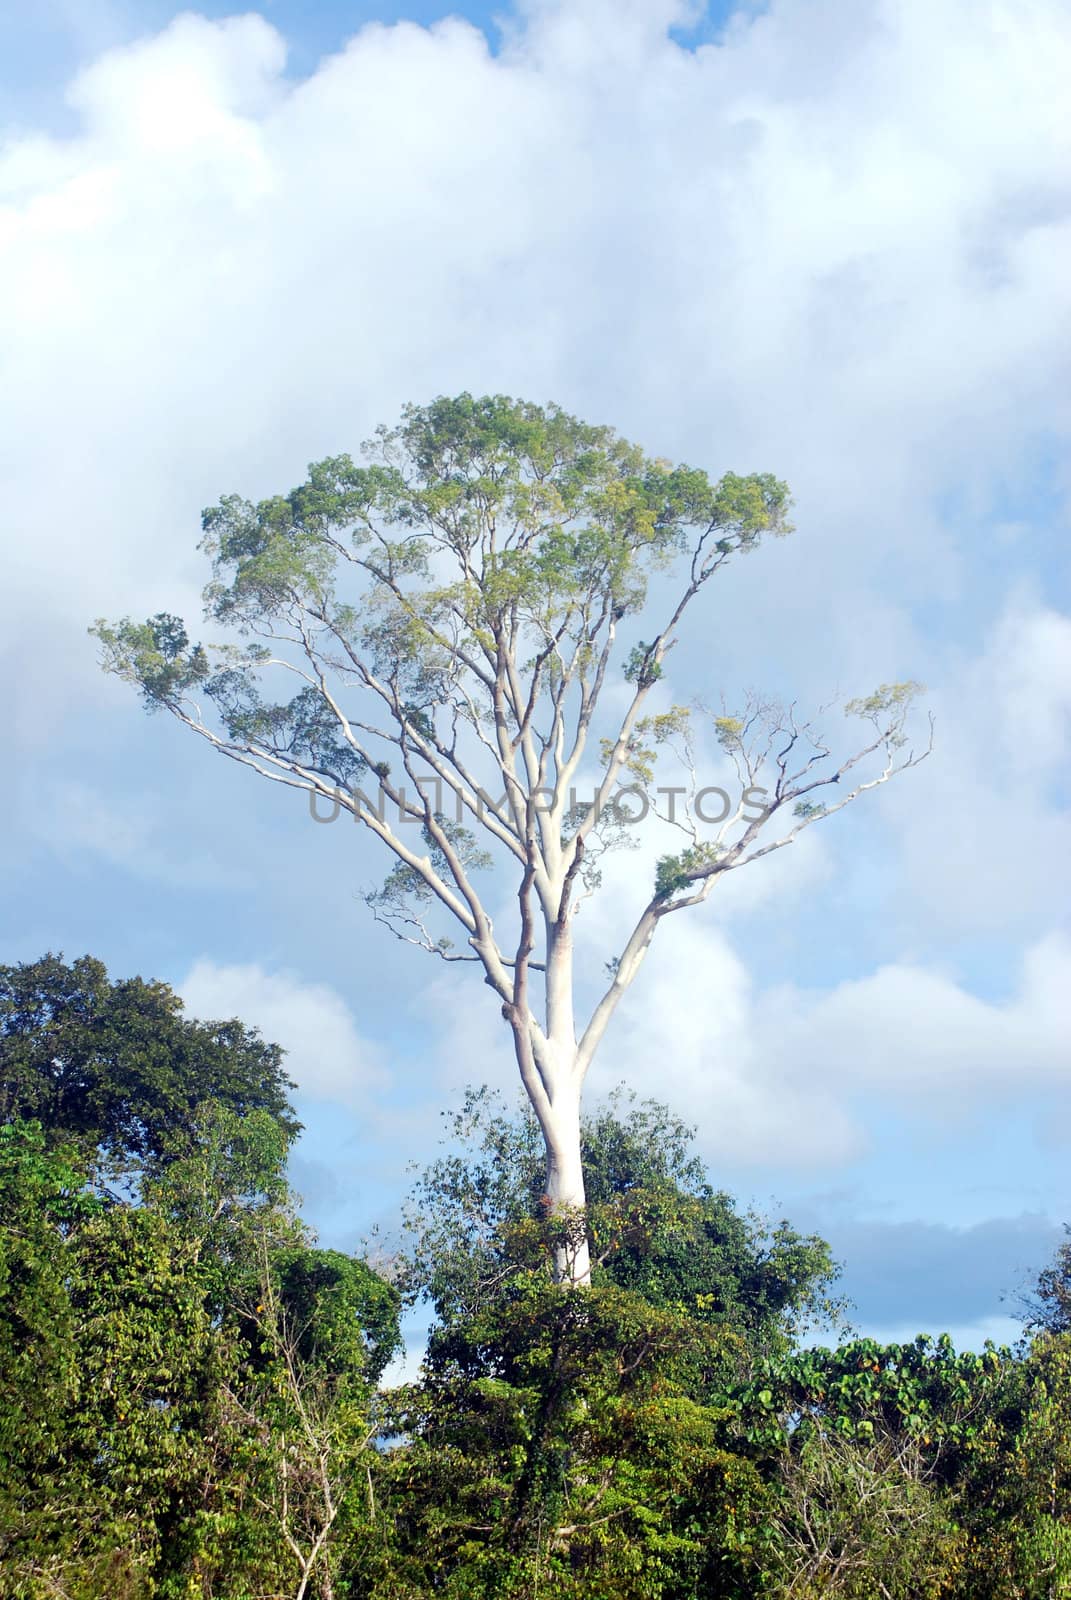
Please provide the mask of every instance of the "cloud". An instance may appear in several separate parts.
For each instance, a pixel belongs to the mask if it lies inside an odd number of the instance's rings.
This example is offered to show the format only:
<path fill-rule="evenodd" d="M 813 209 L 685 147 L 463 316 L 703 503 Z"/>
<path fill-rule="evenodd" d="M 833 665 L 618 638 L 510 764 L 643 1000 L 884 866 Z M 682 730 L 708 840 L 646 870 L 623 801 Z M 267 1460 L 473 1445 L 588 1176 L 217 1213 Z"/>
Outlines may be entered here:
<path fill-rule="evenodd" d="M 267 1040 L 281 1044 L 286 1052 L 285 1068 L 297 1085 L 299 1096 L 352 1109 L 366 1108 L 370 1094 L 384 1091 L 389 1079 L 379 1046 L 363 1037 L 348 1006 L 330 986 L 304 980 L 290 972 L 269 973 L 257 965 L 220 965 L 205 959 L 197 960 L 184 980 L 176 986 L 191 1013 L 208 1021 L 238 1016 L 248 1026 L 256 1026 Z"/>
<path fill-rule="evenodd" d="M 945 972 L 891 963 L 866 977 L 811 991 L 787 984 L 763 988 L 752 976 L 721 928 L 683 921 L 686 913 L 667 924 L 614 1022 L 591 1075 L 595 1094 L 622 1078 L 696 1118 L 705 1154 L 737 1168 L 775 1164 L 786 1170 L 806 1170 L 853 1162 L 874 1144 L 873 1110 L 876 1103 L 911 1120 L 961 1127 L 993 1106 L 1020 1097 L 1056 1095 L 1066 1114 L 1071 1102 L 1071 1069 L 1065 1044 L 1071 1033 L 1071 940 L 1052 934 L 1029 947 L 1022 961 L 1016 993 L 1004 1003 L 983 1000 Z"/>
<path fill-rule="evenodd" d="M 1054 1088 L 1071 1090 L 1067 1040 L 1071 1032 L 1071 940 L 1055 933 L 1029 947 L 1023 959 L 1016 993 L 1005 1004 L 981 1000 L 944 973 L 893 964 L 864 979 L 842 983 L 821 997 L 809 997 L 787 987 L 766 998 L 763 1029 L 806 1080 L 834 1080 L 843 1092 L 872 1089 L 903 1103 L 922 1102 L 929 1111 L 977 1108 L 996 1097 Z"/>
<path fill-rule="evenodd" d="M 903 870 L 897 918 L 915 923 L 908 937 L 918 939 L 926 927 L 931 940 L 957 934 L 1001 933 L 1006 937 L 1027 936 L 1062 917 L 1071 889 L 1071 822 L 1066 787 L 1071 746 L 1071 618 L 1020 589 L 992 623 L 978 654 L 950 662 L 943 681 L 929 697 L 938 722 L 935 757 L 901 786 L 883 792 L 876 808 L 882 826 L 897 835 Z"/>
<path fill-rule="evenodd" d="M 986 662 L 989 681 L 974 701 L 983 706 L 994 696 L 1000 709 L 1004 758 L 1021 772 L 1026 781 L 1040 782 L 1065 769 L 1071 737 L 1071 618 L 1048 607 L 1015 605 L 1001 621 Z"/>
<path fill-rule="evenodd" d="M 276 489 L 313 454 L 346 446 L 404 399 L 466 384 L 560 397 L 711 464 L 778 465 L 801 489 L 810 543 L 775 598 L 817 596 L 835 559 L 844 593 L 870 586 L 894 527 L 900 565 L 946 582 L 955 558 L 923 512 L 926 496 L 958 473 L 982 481 L 1012 466 L 1034 428 L 1065 425 L 1067 170 L 1062 88 L 1071 67 L 1071 27 L 1055 0 L 934 8 L 916 0 L 885 6 L 793 3 L 733 23 L 721 45 L 683 51 L 665 32 L 682 7 L 575 3 L 529 6 L 498 57 L 468 23 L 369 25 L 304 83 L 285 81 L 283 39 L 255 14 L 213 23 L 186 13 L 156 37 L 104 54 L 70 86 L 82 131 L 72 139 L 14 138 L 0 157 L 4 299 L 21 307 L 6 333 L 7 401 L 21 446 L 11 459 L 15 540 L 9 622 L 24 641 L 27 598 L 72 630 L 93 610 L 190 599 L 192 530 L 200 505 L 229 487 Z M 854 631 L 842 617 L 838 649 Z"/>
<path fill-rule="evenodd" d="M 723 931 L 706 925 L 681 926 L 683 917 L 665 924 L 638 980 L 615 1018 L 591 1073 L 591 1092 L 596 1095 L 621 1080 L 685 1113 L 699 1125 L 701 1146 L 707 1158 L 746 1165 L 776 1162 L 791 1168 L 821 1167 L 851 1160 L 864 1147 L 864 1135 L 825 1077 L 798 1073 L 779 1047 L 772 1057 L 763 1053 L 760 1000 L 753 980 Z"/>

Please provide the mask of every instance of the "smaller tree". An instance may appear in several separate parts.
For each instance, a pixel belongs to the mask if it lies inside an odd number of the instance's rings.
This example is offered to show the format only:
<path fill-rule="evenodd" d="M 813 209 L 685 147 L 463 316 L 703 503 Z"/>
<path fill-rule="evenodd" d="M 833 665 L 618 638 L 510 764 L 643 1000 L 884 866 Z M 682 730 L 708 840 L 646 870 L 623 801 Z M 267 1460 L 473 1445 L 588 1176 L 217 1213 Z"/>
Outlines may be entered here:
<path fill-rule="evenodd" d="M 140 1174 L 188 1149 L 197 1106 L 209 1099 L 241 1116 L 260 1109 L 268 1113 L 289 1138 L 300 1129 L 288 1097 L 293 1085 L 283 1072 L 281 1048 L 235 1020 L 205 1023 L 185 1018 L 181 999 L 164 982 L 135 978 L 110 981 L 103 963 L 87 955 L 67 965 L 61 955 L 47 954 L 36 961 L 0 967 L 0 1121 L 36 1120 L 50 1141 L 76 1146 L 108 1174 Z"/>
<path fill-rule="evenodd" d="M 0 1594 L 33 1600 L 58 1593 L 84 1600 L 106 1593 L 130 1600 L 168 1595 L 167 1574 L 186 1554 L 190 1508 L 197 1505 L 216 1436 L 218 1373 L 229 1357 L 230 1341 L 218 1315 L 218 1271 L 164 1208 L 108 1203 L 90 1190 L 88 1168 L 63 1167 L 64 1156 L 46 1144 L 39 1128 L 14 1123 L 5 1130 L 6 1140 L 23 1144 L 24 1160 L 3 1174 L 4 1224 L 0 1234 L 0 1255 L 19 1262 L 20 1295 L 0 1297 L 0 1344 L 11 1343 L 36 1358 L 37 1372 L 18 1371 L 5 1410 L 4 1493 L 0 1516 Z M 29 1169 L 40 1201 L 36 1218 L 20 1211 L 19 1191 Z"/>
<path fill-rule="evenodd" d="M 781 1600 L 942 1600 L 961 1566 L 965 1535 L 955 1519 L 953 1498 L 933 1482 L 933 1467 L 917 1437 L 874 1429 L 866 1439 L 852 1438 L 824 1428 L 809 1430 L 796 1449 L 788 1441 L 780 1463 L 778 1507 L 774 1517 L 776 1537 L 768 1547 L 766 1577 Z"/>
<path fill-rule="evenodd" d="M 281 1546 L 274 1561 L 295 1600 L 315 1595 L 332 1600 L 340 1566 L 363 1564 L 362 1538 L 376 1514 L 371 1448 L 380 1426 L 371 1406 L 375 1382 L 399 1344 L 398 1295 L 362 1262 L 295 1243 L 280 1251 L 262 1231 L 255 1239 L 255 1272 L 244 1295 L 236 1303 L 249 1353 L 227 1386 L 225 1412 L 238 1443 L 241 1478 L 262 1524 L 261 1542 Z M 263 1565 L 255 1575 L 263 1583 Z"/>
<path fill-rule="evenodd" d="M 1024 1364 L 1005 1348 L 957 1353 L 948 1334 L 897 1345 L 857 1338 L 835 1349 L 802 1350 L 760 1363 L 750 1380 L 734 1395 L 741 1448 L 746 1448 L 772 1489 L 772 1538 L 762 1562 L 773 1593 L 786 1600 L 839 1595 L 856 1600 L 922 1600 L 928 1596 L 954 1600 L 1047 1600 L 1049 1590 L 1018 1587 L 1023 1572 L 1006 1493 L 1008 1460 L 1020 1460 L 1018 1439 L 1031 1385 Z M 1033 1464 L 1025 1475 L 1033 1493 L 1038 1485 Z"/>
<path fill-rule="evenodd" d="M 376 1379 L 398 1344 L 397 1293 L 362 1263 L 316 1247 L 296 1217 L 283 1174 L 288 1135 L 271 1113 L 204 1105 L 142 1186 L 138 1204 L 101 1198 L 88 1188 L 88 1168 L 76 1169 L 33 1128 L 5 1129 L 0 1174 L 0 1354 L 25 1350 L 28 1357 L 0 1376 L 9 1405 L 0 1424 L 0 1595 L 22 1600 L 68 1595 L 73 1600 L 186 1600 L 189 1595 L 287 1594 L 331 1600 L 333 1572 L 367 1532 L 352 1467 L 374 1431 L 372 1400 Z"/>
<path fill-rule="evenodd" d="M 1065 1600 L 1071 1593 L 1071 1449 L 1067 1423 L 1071 1412 L 1071 1335 L 1040 1333 L 1022 1359 L 1007 1367 L 1002 1384 L 994 1391 L 986 1417 L 963 1464 L 957 1485 L 961 1518 L 970 1536 L 962 1600 Z"/>
<path fill-rule="evenodd" d="M 15 1122 L 0 1128 L 0 1572 L 9 1567 L 18 1553 L 31 1561 L 42 1534 L 43 1487 L 65 1447 L 63 1423 L 79 1395 L 81 1381 L 76 1340 L 76 1319 L 69 1292 L 70 1254 L 67 1240 L 72 1228 L 100 1210 L 101 1201 L 85 1192 L 85 1179 L 71 1151 L 48 1147 L 39 1127 Z M 0 1593 L 7 1593 L 0 1576 Z"/>

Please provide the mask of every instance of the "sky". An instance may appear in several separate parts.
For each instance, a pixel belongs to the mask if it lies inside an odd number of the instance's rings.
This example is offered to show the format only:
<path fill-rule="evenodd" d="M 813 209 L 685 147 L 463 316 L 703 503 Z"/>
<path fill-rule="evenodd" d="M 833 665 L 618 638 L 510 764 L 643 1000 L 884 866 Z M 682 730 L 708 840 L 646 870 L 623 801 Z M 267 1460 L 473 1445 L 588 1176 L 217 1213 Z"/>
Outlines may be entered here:
<path fill-rule="evenodd" d="M 1016 1335 L 1015 1299 L 1063 1237 L 1071 1124 L 1069 423 L 1071 311 L 1071 12 L 1058 0 L 784 0 L 707 9 L 673 0 L 529 0 L 503 9 L 276 1 L 255 11 L 49 0 L 0 20 L 0 460 L 6 504 L 0 626 L 7 764 L 0 796 L 0 962 L 94 953 L 114 974 L 166 978 L 198 1017 L 240 1016 L 286 1046 L 305 1128 L 292 1173 L 324 1242 L 353 1249 L 371 1227 L 394 1228 L 410 1164 L 435 1154 L 442 1113 L 471 1081 L 514 1089 L 508 1041 L 487 992 L 380 935 L 360 897 L 385 869 L 348 826 L 312 827 L 301 800 L 219 760 L 100 671 L 87 627 L 98 616 L 200 613 L 199 512 L 227 491 L 254 497 L 291 488 L 312 460 L 356 447 L 407 403 L 467 390 L 549 401 L 708 472 L 773 470 L 793 486 L 796 532 L 720 574 L 698 628 L 675 651 L 667 694 L 736 700 L 750 687 L 816 708 L 909 676 L 924 682 L 937 745 L 925 764 L 736 878 L 699 913 L 670 919 L 591 1074 L 593 1097 L 622 1082 L 686 1116 L 718 1186 L 832 1241 L 859 1328 L 886 1338 L 950 1329 L 961 1345 Z M 649 878 L 654 839 L 617 864 L 583 924 L 592 962 L 605 960 Z"/>

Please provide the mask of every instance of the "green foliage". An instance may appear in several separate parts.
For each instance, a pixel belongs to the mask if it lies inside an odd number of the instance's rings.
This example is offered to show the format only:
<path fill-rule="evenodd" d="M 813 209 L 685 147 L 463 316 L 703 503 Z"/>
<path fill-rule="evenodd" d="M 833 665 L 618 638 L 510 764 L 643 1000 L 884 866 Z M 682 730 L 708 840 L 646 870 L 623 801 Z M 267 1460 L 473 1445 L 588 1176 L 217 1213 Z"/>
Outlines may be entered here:
<path fill-rule="evenodd" d="M 732 753 L 741 749 L 745 725 L 741 718 L 725 715 L 714 719 L 715 734 L 718 742 L 725 751 Z"/>
<path fill-rule="evenodd" d="M 660 679 L 664 671 L 662 664 L 652 658 L 654 642 L 648 644 L 641 641 L 631 649 L 624 665 L 624 676 L 626 681 L 641 687 L 647 687 Z"/>
<path fill-rule="evenodd" d="M 81 1174 L 81 1216 L 71 1221 L 72 1168 L 41 1142 L 33 1154 L 39 1171 L 51 1171 L 49 1187 L 62 1198 L 59 1212 L 44 1207 L 33 1224 L 33 1252 L 26 1252 L 28 1216 L 19 1213 L 19 1189 L 10 1171 L 5 1172 L 4 1256 L 21 1256 L 20 1299 L 1 1306 L 3 1336 L 35 1354 L 35 1375 L 22 1374 L 6 1411 L 0 1510 L 0 1562 L 9 1594 L 91 1593 L 111 1570 L 119 1593 L 151 1594 L 150 1575 L 161 1561 L 162 1532 L 198 1488 L 203 1436 L 212 1429 L 211 1374 L 223 1355 L 224 1339 L 215 1324 L 193 1242 L 157 1210 L 93 1203 Z"/>
<path fill-rule="evenodd" d="M 275 1050 L 236 1023 L 211 1027 L 185 1023 L 165 985 L 108 984 L 103 967 L 87 958 L 70 969 L 50 958 L 4 972 L 5 1079 L 10 1105 L 33 1104 L 47 1121 L 9 1120 L 0 1129 L 0 1594 L 18 1600 L 52 1597 L 170 1600 L 297 1593 L 326 1597 L 344 1559 L 352 1569 L 373 1559 L 363 1460 L 372 1458 L 374 1385 L 399 1344 L 398 1293 L 362 1262 L 316 1248 L 295 1216 L 283 1169 L 294 1129 Z M 99 1189 L 98 1145 L 106 1145 L 110 1164 L 141 1178 L 122 1198 Z M 230 1100 L 193 1101 L 196 1073 Z"/>
<path fill-rule="evenodd" d="M 667 899 L 679 891 L 691 887 L 696 881 L 696 875 L 715 865 L 723 851 L 723 847 L 714 841 L 704 841 L 688 847 L 677 855 L 665 855 L 657 861 L 655 879 L 655 896 L 660 899 Z"/>
<path fill-rule="evenodd" d="M 806 821 L 820 817 L 826 812 L 826 806 L 822 803 L 806 801 L 798 801 L 793 808 L 793 814 L 796 818 Z"/>
<path fill-rule="evenodd" d="M 906 742 L 904 727 L 908 712 L 924 688 L 920 683 L 910 680 L 904 682 L 882 685 L 870 696 L 854 699 L 845 705 L 845 714 L 872 722 L 883 741 L 892 749 L 901 748 Z"/>
<path fill-rule="evenodd" d="M 966 1448 L 977 1434 L 987 1397 L 998 1391 L 1011 1357 L 1008 1351 L 987 1347 L 986 1352 L 957 1354 L 947 1334 L 935 1339 L 921 1335 L 913 1343 L 882 1345 L 870 1339 L 853 1340 L 835 1349 L 812 1349 L 762 1362 L 738 1398 L 752 1440 L 779 1439 L 789 1419 L 803 1438 L 812 1428 L 866 1441 L 877 1433 L 916 1438 L 947 1460 L 952 1450 Z"/>
<path fill-rule="evenodd" d="M 678 739 L 687 742 L 690 731 L 691 712 L 687 707 L 673 706 L 668 711 L 637 719 L 625 747 L 624 770 L 638 782 L 647 785 L 653 782 L 659 747 Z M 604 765 L 609 765 L 616 742 L 605 738 L 601 743 L 601 754 Z"/>
<path fill-rule="evenodd" d="M 732 1335 L 653 1307 L 640 1296 L 608 1285 L 579 1294 L 526 1271 L 513 1277 L 507 1294 L 442 1329 L 431 1346 L 424 1382 L 393 1395 L 394 1424 L 406 1442 L 392 1457 L 400 1593 L 528 1597 L 549 1589 L 569 1597 L 662 1597 L 736 1592 L 721 1584 L 738 1578 L 764 1492 L 755 1469 L 721 1444 L 724 1413 L 690 1398 L 688 1387 L 696 1368 L 717 1368 L 731 1358 Z"/>
<path fill-rule="evenodd" d="M 1071 1335 L 1041 1334 L 1022 1361 L 1010 1365 L 961 1470 L 961 1516 L 968 1533 L 967 1592 L 975 1600 L 1065 1600 L 1071 1595 L 1071 1442 L 1066 1421 L 1071 1413 Z"/>
<path fill-rule="evenodd" d="M 745 1217 L 708 1180 L 690 1129 L 662 1106 L 617 1097 L 585 1120 L 583 1151 L 590 1203 L 583 1218 L 547 1217 L 541 1139 L 533 1119 L 474 1089 L 450 1123 L 451 1147 L 417 1179 L 410 1208 L 410 1243 L 391 1285 L 361 1260 L 317 1247 L 297 1218 L 283 1171 L 293 1129 L 279 1078 L 263 1093 L 261 1041 L 231 1079 L 231 1104 L 156 1093 L 166 1055 L 199 1059 L 163 986 L 143 985 L 117 999 L 99 964 L 5 968 L 5 1069 L 13 1104 L 42 1107 L 41 1122 L 9 1116 L 0 1129 L 0 1596 L 12 1600 L 249 1600 L 302 1595 L 308 1600 L 533 1600 L 550 1592 L 582 1600 L 1071 1600 L 1071 1333 L 1046 1329 L 1021 1349 L 957 1353 L 947 1335 L 888 1345 L 857 1338 L 833 1348 L 800 1348 L 806 1326 L 832 1311 L 833 1267 L 823 1241 Z M 420 1379 L 385 1392 L 376 1389 L 399 1342 L 402 1297 L 431 1299 L 437 1315 Z M 548 1265 L 564 1230 L 587 1227 L 594 1266 L 590 1289 L 555 1286 Z M 139 1163 L 140 1184 L 121 1199 L 98 1185 L 100 1131 L 118 1158 Z M 1039 1306 L 1055 1323 L 1062 1316 L 1066 1247 L 1041 1277 Z M 85 1100 L 73 1091 L 73 1063 L 85 1063 Z M 129 1027 L 130 1061 L 113 1048 Z"/>
<path fill-rule="evenodd" d="M 398 1345 L 398 1294 L 362 1262 L 315 1248 L 294 1218 L 282 1171 L 286 1140 L 268 1113 L 200 1107 L 195 1140 L 147 1188 L 139 1205 L 100 1202 L 62 1153 L 47 1148 L 39 1131 L 14 1124 L 3 1138 L 0 1246 L 0 1352 L 4 1356 L 0 1460 L 0 1595 L 123 1594 L 179 1600 L 191 1595 L 292 1593 L 306 1569 L 315 1595 L 353 1542 L 367 1541 L 365 1489 L 357 1494 L 355 1469 L 371 1448 L 373 1385 Z"/>
<path fill-rule="evenodd" d="M 282 1051 L 236 1020 L 205 1024 L 182 1017 L 182 1002 L 166 984 L 134 978 L 110 982 L 103 964 L 87 956 L 68 965 L 51 953 L 34 962 L 0 967 L 0 1113 L 4 1120 L 37 1120 L 51 1142 L 76 1145 L 86 1159 L 102 1161 L 107 1172 L 138 1172 L 152 1168 L 180 1147 L 197 1103 L 212 1098 L 240 1113 L 263 1108 L 289 1136 L 299 1129 L 287 1096 L 292 1086 L 282 1070 Z"/>
<path fill-rule="evenodd" d="M 359 1377 L 363 1389 L 378 1381 L 389 1362 L 400 1348 L 398 1292 L 362 1261 L 335 1250 L 312 1249 L 306 1244 L 274 1251 L 269 1264 L 277 1298 L 293 1330 L 297 1356 L 305 1365 Z"/>
<path fill-rule="evenodd" d="M 869 696 L 854 699 L 845 705 L 846 715 L 875 719 L 907 707 L 922 692 L 923 686 L 914 680 L 891 684 L 883 684 Z"/>
<path fill-rule="evenodd" d="M 303 689 L 286 705 L 264 703 L 255 675 L 245 666 L 229 666 L 217 672 L 206 682 L 205 689 L 215 704 L 228 738 L 237 742 L 271 747 L 345 790 L 358 788 L 371 771 L 369 762 L 349 746 L 339 732 L 337 717 L 316 688 Z"/>
<path fill-rule="evenodd" d="M 956 1353 L 948 1337 L 920 1337 L 911 1344 L 886 1346 L 860 1339 L 834 1350 L 801 1351 L 761 1363 L 735 1395 L 741 1435 L 778 1494 L 765 1570 L 776 1594 L 805 1600 L 827 1593 L 860 1599 L 879 1592 L 911 1600 L 918 1596 L 946 1596 L 961 1600 L 1044 1600 L 1071 1595 L 1071 1460 L 1065 1423 L 1071 1404 L 1071 1340 L 1044 1335 L 1023 1359 L 989 1346 L 980 1354 Z"/>
<path fill-rule="evenodd" d="M 11 1527 L 24 1515 L 23 1498 L 29 1485 L 47 1461 L 64 1448 L 60 1420 L 80 1392 L 80 1370 L 74 1345 L 75 1317 L 69 1296 L 67 1235 L 73 1226 L 99 1212 L 103 1203 L 86 1192 L 84 1180 L 69 1151 L 48 1148 L 38 1125 L 16 1122 L 0 1127 L 0 1526 Z"/>
<path fill-rule="evenodd" d="M 191 646 L 182 620 L 169 614 L 159 614 L 144 623 L 136 623 L 127 618 L 113 626 L 100 618 L 90 631 L 101 642 L 106 668 L 139 688 L 147 709 L 153 710 L 170 703 L 196 686 L 204 684 L 210 673 L 209 658 L 201 645 Z"/>

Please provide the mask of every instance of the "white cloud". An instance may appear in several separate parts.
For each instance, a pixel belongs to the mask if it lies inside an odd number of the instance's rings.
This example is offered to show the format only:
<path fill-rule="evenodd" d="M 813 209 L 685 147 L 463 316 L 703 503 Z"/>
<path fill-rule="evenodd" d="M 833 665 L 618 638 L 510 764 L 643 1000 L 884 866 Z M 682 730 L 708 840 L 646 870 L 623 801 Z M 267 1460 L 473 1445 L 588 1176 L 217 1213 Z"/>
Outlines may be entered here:
<path fill-rule="evenodd" d="M 765 998 L 761 1030 L 768 1048 L 775 1044 L 804 1080 L 831 1083 L 848 1096 L 878 1090 L 887 1103 L 979 1110 L 995 1097 L 1009 1097 L 1039 1090 L 1071 1090 L 1071 1064 L 1066 1043 L 1071 1035 L 1071 940 L 1055 933 L 1027 948 L 1014 995 L 1004 1003 L 981 1000 L 945 973 L 900 965 L 885 966 L 869 977 L 840 984 L 824 995 L 810 996 L 788 987 Z"/>
<path fill-rule="evenodd" d="M 957 472 L 982 479 L 1012 462 L 1032 429 L 1065 421 L 1067 131 L 1061 108 L 1071 57 L 1067 12 L 1052 0 L 972 5 L 787 3 L 730 29 L 725 45 L 685 53 L 664 34 L 680 6 L 535 5 L 498 59 L 468 24 L 369 26 L 304 84 L 284 82 L 282 39 L 257 15 L 214 22 L 184 14 L 159 36 L 102 56 L 70 89 L 84 129 L 74 140 L 15 139 L 0 159 L 5 301 L 21 308 L 6 332 L 8 434 L 23 441 L 11 460 L 15 635 L 27 594 L 74 626 L 96 605 L 151 604 L 177 593 L 193 573 L 191 526 L 203 501 L 229 487 L 277 488 L 314 453 L 345 446 L 403 399 L 466 383 L 560 397 L 645 435 L 658 448 L 782 468 L 806 497 L 806 571 L 765 578 L 804 599 L 825 585 L 834 559 L 846 588 L 872 574 L 895 527 L 900 561 L 939 576 L 948 559 L 922 514 L 927 492 Z"/>
<path fill-rule="evenodd" d="M 745 967 L 720 929 L 670 924 L 664 928 L 631 995 L 621 1008 L 591 1074 L 591 1091 L 596 1094 L 623 1079 L 636 1089 L 668 1104 L 699 1124 L 701 1146 L 708 1157 L 745 1164 L 778 1162 L 791 1168 L 815 1168 L 850 1160 L 864 1148 L 864 1135 L 823 1074 L 801 1073 L 778 1045 L 771 1055 L 761 1025 L 761 1000 Z"/>
<path fill-rule="evenodd" d="M 809 992 L 788 984 L 765 989 L 755 982 L 720 928 L 684 922 L 684 915 L 667 924 L 605 1042 L 591 1075 L 594 1094 L 622 1079 L 696 1118 L 705 1153 L 721 1162 L 813 1169 L 852 1161 L 872 1146 L 875 1103 L 910 1119 L 960 1122 L 1014 1098 L 1056 1094 L 1071 1114 L 1071 1067 L 1066 1046 L 1071 1033 L 1071 941 L 1054 934 L 1026 951 L 1016 992 L 1005 1004 L 982 1000 L 946 973 L 892 963 L 864 978 Z"/>
<path fill-rule="evenodd" d="M 237 1016 L 247 1025 L 258 1027 L 267 1040 L 280 1044 L 286 1052 L 285 1067 L 302 1096 L 355 1109 L 367 1108 L 370 1094 L 384 1090 L 388 1076 L 380 1048 L 361 1034 L 347 1003 L 329 986 L 303 980 L 290 972 L 269 973 L 257 965 L 221 965 L 204 959 L 196 961 L 185 979 L 176 986 L 191 1013 L 208 1021 Z"/>
<path fill-rule="evenodd" d="M 189 12 L 176 18 L 168 30 L 166 50 L 153 38 L 108 52 L 80 74 L 68 93 L 69 103 L 84 116 L 100 148 L 121 151 L 126 159 L 151 166 L 160 161 L 203 159 L 249 178 L 251 156 L 255 167 L 262 158 L 255 120 L 271 110 L 282 96 L 280 80 L 287 52 L 282 37 L 259 16 L 251 15 L 209 23 Z"/>
<path fill-rule="evenodd" d="M 1002 932 L 1005 937 L 1028 937 L 1063 917 L 1071 890 L 1071 817 L 1065 800 L 1071 742 L 1071 619 L 1025 593 L 1013 597 L 991 628 L 979 655 L 952 664 L 943 682 L 929 698 L 937 717 L 937 745 L 934 757 L 893 792 L 885 790 L 876 806 L 882 826 L 898 834 L 903 869 L 897 912 L 906 926 L 938 936 Z"/>
<path fill-rule="evenodd" d="M 1066 768 L 1071 741 L 1071 618 L 1046 607 L 1017 605 L 1002 618 L 986 663 L 1001 716 L 1001 737 L 1006 758 L 1028 780 L 1041 780 Z M 976 696 L 976 703 L 986 704 L 987 695 Z"/>

